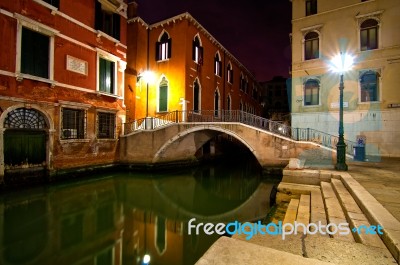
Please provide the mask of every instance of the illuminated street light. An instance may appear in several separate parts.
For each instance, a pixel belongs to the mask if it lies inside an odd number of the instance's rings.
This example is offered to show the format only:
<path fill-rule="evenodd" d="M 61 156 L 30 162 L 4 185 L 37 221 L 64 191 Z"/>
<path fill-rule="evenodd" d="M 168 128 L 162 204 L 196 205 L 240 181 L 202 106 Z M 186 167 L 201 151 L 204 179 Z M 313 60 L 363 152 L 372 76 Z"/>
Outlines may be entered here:
<path fill-rule="evenodd" d="M 352 56 L 344 53 L 340 53 L 340 54 L 334 57 L 331 62 L 332 63 L 331 67 L 332 71 L 340 74 L 340 78 L 339 91 L 340 91 L 339 102 L 340 107 L 339 114 L 339 137 L 337 145 L 336 144 L 337 150 L 337 160 L 335 168 L 340 171 L 347 171 L 348 167 L 346 163 L 346 145 L 344 141 L 344 137 L 343 114 L 343 92 L 344 88 L 343 75 L 344 73 L 352 68 L 354 60 Z"/>

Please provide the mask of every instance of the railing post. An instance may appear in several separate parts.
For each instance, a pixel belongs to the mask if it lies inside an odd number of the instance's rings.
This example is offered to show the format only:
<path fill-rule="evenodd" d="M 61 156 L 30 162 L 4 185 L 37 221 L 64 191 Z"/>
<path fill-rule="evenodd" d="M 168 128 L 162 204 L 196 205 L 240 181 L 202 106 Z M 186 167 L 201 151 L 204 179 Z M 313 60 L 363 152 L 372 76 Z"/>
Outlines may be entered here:
<path fill-rule="evenodd" d="M 175 122 L 178 123 L 179 122 L 178 117 L 178 110 L 176 110 L 175 113 Z"/>
<path fill-rule="evenodd" d="M 307 128 L 307 135 L 306 138 L 308 142 L 309 140 L 309 133 L 310 129 L 309 131 L 310 128 Z"/>

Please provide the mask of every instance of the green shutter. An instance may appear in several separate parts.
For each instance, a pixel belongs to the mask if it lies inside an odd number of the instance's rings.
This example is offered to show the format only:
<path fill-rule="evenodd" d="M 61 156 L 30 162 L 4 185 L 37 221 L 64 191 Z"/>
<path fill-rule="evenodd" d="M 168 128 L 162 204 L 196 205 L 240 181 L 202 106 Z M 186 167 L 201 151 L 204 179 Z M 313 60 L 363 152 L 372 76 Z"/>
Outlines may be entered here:
<path fill-rule="evenodd" d="M 159 89 L 159 110 L 160 112 L 165 111 L 167 111 L 168 105 L 167 103 L 168 99 L 168 86 L 164 85 L 161 85 Z"/>

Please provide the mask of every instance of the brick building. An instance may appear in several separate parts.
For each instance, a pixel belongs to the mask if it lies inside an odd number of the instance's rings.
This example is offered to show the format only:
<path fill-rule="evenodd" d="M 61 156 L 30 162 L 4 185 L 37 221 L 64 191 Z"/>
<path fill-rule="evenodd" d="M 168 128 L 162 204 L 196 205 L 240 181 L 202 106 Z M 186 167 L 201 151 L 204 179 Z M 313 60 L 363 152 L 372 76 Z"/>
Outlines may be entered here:
<path fill-rule="evenodd" d="M 126 44 L 127 4 L 124 0 L 94 0 L 80 1 L 58 0 L 15 0 L 0 2 L 0 33 L 1 37 L 0 54 L 0 184 L 9 174 L 35 170 L 48 172 L 53 175 L 61 170 L 99 164 L 105 164 L 114 162 L 118 139 L 125 118 L 124 87 L 127 48 Z"/>
<path fill-rule="evenodd" d="M 177 110 L 189 110 L 200 113 L 211 111 L 217 117 L 221 115 L 221 110 L 243 110 L 257 115 L 261 114 L 259 85 L 252 74 L 194 18 L 187 12 L 150 25 L 136 15 L 137 4 L 133 2 L 129 5 L 128 18 L 128 56 L 126 75 L 126 91 L 127 119 L 132 120 Z M 150 72 L 153 77 L 150 82 L 144 77 Z"/>

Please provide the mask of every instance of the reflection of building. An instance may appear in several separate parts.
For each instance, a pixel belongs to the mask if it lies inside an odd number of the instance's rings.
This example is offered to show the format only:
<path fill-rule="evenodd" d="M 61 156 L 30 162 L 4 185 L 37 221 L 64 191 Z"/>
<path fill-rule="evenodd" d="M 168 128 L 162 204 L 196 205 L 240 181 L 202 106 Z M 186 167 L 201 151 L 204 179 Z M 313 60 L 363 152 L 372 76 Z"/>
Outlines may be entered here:
<path fill-rule="evenodd" d="M 98 264 L 112 264 L 119 265 L 123 264 L 121 259 L 123 244 L 122 240 L 123 224 L 122 205 L 116 201 L 117 196 L 113 180 L 103 180 L 90 184 L 90 190 L 77 185 L 58 188 L 53 188 L 45 196 L 29 192 L 11 200 L 5 200 L 4 204 L 0 204 L 0 264 L 56 264 L 60 265 L 83 264 L 93 265 Z"/>
<path fill-rule="evenodd" d="M 135 17 L 137 4 L 132 2 L 129 6 L 128 33 L 128 52 L 126 101 L 129 119 L 137 119 L 168 112 L 178 110 L 192 110 L 199 113 L 205 110 L 213 110 L 214 116 L 221 116 L 221 110 L 241 110 L 260 115 L 260 105 L 258 101 L 260 92 L 258 84 L 252 74 L 202 26 L 190 14 L 185 13 L 148 26 L 140 17 Z M 147 71 L 151 71 L 154 77 L 151 81 L 147 80 Z"/>
<path fill-rule="evenodd" d="M 396 0 L 361 1 L 357 0 L 339 1 L 322 0 L 314 1 L 293 0 L 292 36 L 292 127 L 312 128 L 338 136 L 339 84 L 339 76 L 329 71 L 329 62 L 333 57 L 341 52 L 351 53 L 355 58 L 354 68 L 344 74 L 344 138 L 355 142 L 358 134 L 366 137 L 367 145 L 366 150 L 369 155 L 400 156 L 400 147 L 398 140 L 400 136 L 400 94 L 397 87 L 400 82 L 400 39 L 398 15 L 400 11 L 400 2 Z"/>
<path fill-rule="evenodd" d="M 263 112 L 263 116 L 268 118 L 274 120 L 282 121 L 288 118 L 289 114 L 289 109 L 287 88 L 286 83 L 287 79 L 281 76 L 276 76 L 271 80 L 259 83 L 262 87 L 262 96 Z"/>
<path fill-rule="evenodd" d="M 63 0 L 53 1 L 45 0 L 16 1 L 2 1 L 0 7 L 0 28 L 2 43 L 0 54 L 0 105 L 1 109 L 0 122 L 0 183 L 3 183 L 3 175 L 12 172 L 35 168 L 54 171 L 68 167 L 78 167 L 96 164 L 112 163 L 122 122 L 125 118 L 123 98 L 124 94 L 124 73 L 126 62 L 126 16 L 127 4 L 122 0 L 71 1 Z"/>

